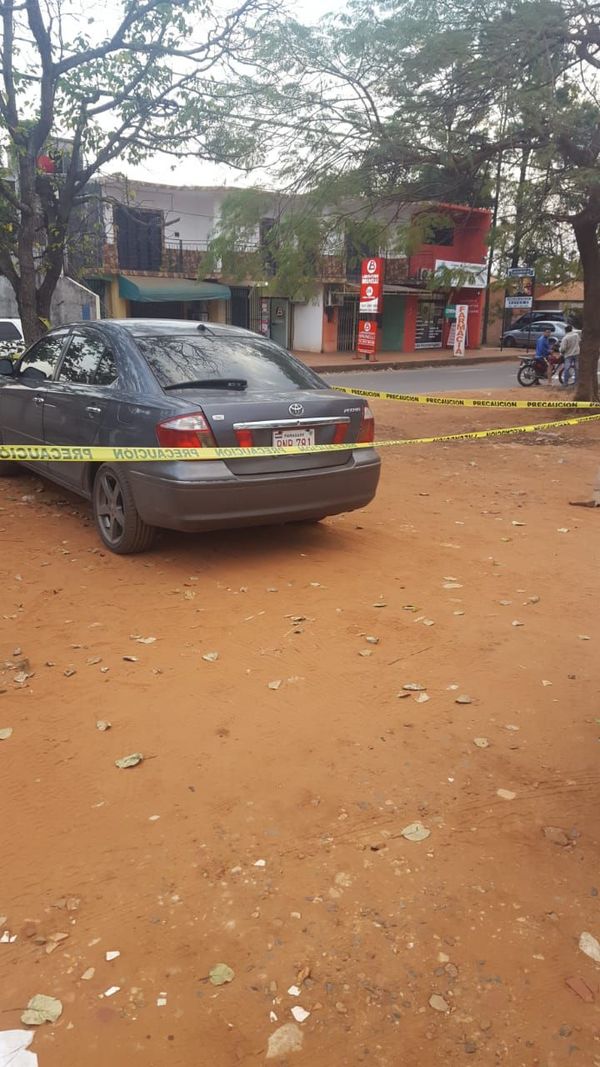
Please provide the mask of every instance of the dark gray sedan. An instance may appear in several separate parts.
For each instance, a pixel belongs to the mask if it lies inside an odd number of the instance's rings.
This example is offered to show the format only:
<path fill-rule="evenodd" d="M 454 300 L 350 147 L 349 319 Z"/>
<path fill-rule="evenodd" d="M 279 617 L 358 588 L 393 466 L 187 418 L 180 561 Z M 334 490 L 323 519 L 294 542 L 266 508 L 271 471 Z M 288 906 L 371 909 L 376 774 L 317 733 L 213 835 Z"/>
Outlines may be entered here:
<path fill-rule="evenodd" d="M 91 500 L 101 540 L 115 553 L 132 553 L 148 549 L 157 527 L 189 531 L 312 520 L 366 506 L 375 496 L 381 465 L 374 448 L 353 449 L 354 443 L 374 441 L 374 420 L 366 400 L 334 392 L 320 377 L 275 344 L 248 331 L 216 324 L 146 319 L 77 324 L 53 330 L 32 346 L 15 365 L 0 360 L 0 443 L 123 447 L 154 446 L 194 448 L 349 444 L 343 451 L 221 460 L 129 463 L 58 462 L 26 463 L 28 467 Z M 0 460 L 0 474 L 7 474 L 16 465 Z"/>

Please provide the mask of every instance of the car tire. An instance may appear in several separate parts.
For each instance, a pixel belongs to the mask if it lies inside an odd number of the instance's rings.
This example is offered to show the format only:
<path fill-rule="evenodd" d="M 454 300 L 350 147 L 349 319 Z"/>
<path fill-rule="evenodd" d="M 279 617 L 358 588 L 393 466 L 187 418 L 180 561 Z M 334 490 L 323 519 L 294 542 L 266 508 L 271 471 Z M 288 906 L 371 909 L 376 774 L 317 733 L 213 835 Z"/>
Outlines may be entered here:
<path fill-rule="evenodd" d="M 95 523 L 99 534 L 106 547 L 116 554 L 134 554 L 144 552 L 150 548 L 156 534 L 156 529 L 143 521 L 138 513 L 129 481 L 126 472 L 109 464 L 103 464 L 98 469 L 94 479 L 92 500 Z"/>
<path fill-rule="evenodd" d="M 505 337 L 503 341 L 504 347 L 508 348 L 512 348 L 516 347 L 516 340 L 512 337 Z"/>

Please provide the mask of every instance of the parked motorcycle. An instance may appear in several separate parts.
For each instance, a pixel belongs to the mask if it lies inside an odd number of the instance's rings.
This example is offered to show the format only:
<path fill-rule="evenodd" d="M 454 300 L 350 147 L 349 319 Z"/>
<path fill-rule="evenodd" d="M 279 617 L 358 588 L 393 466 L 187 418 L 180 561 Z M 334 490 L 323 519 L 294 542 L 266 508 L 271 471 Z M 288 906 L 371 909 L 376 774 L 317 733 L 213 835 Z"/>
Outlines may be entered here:
<path fill-rule="evenodd" d="M 533 357 L 523 357 L 517 373 L 517 378 L 520 385 L 526 387 L 536 385 L 542 381 L 547 382 L 547 370 L 548 362 L 546 359 L 540 360 Z M 558 376 L 560 383 L 563 384 L 564 366 L 564 360 L 561 356 L 561 359 L 553 365 L 552 377 Z"/>

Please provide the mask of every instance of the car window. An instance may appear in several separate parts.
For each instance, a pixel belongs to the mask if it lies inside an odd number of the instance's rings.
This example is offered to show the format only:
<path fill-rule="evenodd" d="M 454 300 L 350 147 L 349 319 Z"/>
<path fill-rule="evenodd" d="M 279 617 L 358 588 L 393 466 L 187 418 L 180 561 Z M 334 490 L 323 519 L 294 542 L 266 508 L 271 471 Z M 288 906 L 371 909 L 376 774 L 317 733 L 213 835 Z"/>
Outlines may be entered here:
<path fill-rule="evenodd" d="M 21 375 L 25 377 L 32 377 L 40 379 L 51 379 L 61 354 L 66 334 L 48 336 L 42 339 L 24 354 L 19 365 Z"/>
<path fill-rule="evenodd" d="M 57 380 L 81 384 L 109 384 L 116 379 L 116 369 L 112 356 L 103 340 L 90 334 L 76 332 L 72 336 L 61 364 Z"/>
<path fill-rule="evenodd" d="M 113 354 L 106 346 L 99 362 L 96 372 L 94 383 L 98 385 L 109 385 L 116 381 L 118 376 L 116 363 Z"/>
<path fill-rule="evenodd" d="M 7 320 L 0 320 L 0 341 L 22 341 L 22 336 L 15 324 Z"/>
<path fill-rule="evenodd" d="M 200 338 L 193 336 L 172 336 L 136 337 L 136 342 L 161 385 L 166 386 L 199 380 L 231 378 L 240 378 L 246 380 L 248 388 L 281 389 L 290 390 L 320 386 L 320 379 L 307 368 L 299 364 L 284 350 L 265 339 L 232 335 L 208 336 L 208 332 Z"/>

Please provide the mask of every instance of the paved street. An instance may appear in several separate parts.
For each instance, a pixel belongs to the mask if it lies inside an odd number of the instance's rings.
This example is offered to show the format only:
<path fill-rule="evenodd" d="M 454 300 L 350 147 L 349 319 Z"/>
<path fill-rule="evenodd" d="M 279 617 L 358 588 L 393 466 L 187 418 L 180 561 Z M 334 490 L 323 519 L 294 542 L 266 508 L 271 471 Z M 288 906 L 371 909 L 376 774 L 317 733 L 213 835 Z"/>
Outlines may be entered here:
<path fill-rule="evenodd" d="M 426 393 L 515 388 L 517 384 L 516 375 L 519 364 L 514 360 L 504 363 L 459 367 L 432 367 L 415 370 L 369 371 L 358 371 L 354 373 L 337 373 L 324 375 L 327 381 L 333 384 L 359 388 L 393 392 Z M 540 388 L 531 389 L 531 395 L 540 393 Z"/>

